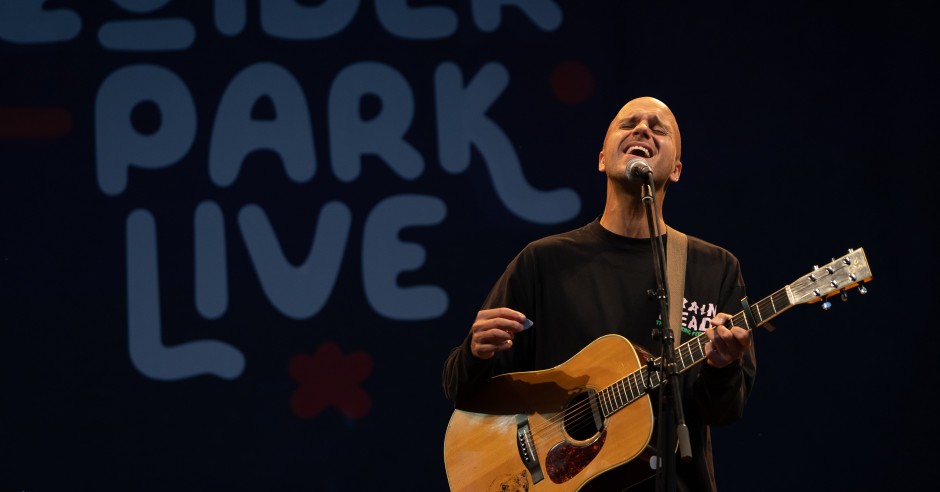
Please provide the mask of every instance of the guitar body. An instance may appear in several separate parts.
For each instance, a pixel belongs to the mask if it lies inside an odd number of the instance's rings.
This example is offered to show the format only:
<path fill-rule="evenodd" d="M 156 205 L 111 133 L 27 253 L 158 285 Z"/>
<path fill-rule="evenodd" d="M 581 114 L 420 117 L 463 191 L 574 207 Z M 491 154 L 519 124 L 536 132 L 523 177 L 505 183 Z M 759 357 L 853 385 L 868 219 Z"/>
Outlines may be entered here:
<path fill-rule="evenodd" d="M 593 392 L 608 387 L 641 367 L 641 362 L 633 345 L 620 335 L 607 335 L 596 340 L 562 365 L 546 370 L 505 374 L 492 378 L 470 403 L 455 410 L 448 424 L 444 444 L 444 460 L 451 491 L 564 491 L 587 490 L 593 478 L 653 451 L 650 444 L 654 419 L 649 395 L 644 395 L 616 413 L 604 418 L 588 396 Z M 638 468 L 639 474 L 617 472 L 617 479 L 631 481 L 624 488 L 653 475 L 647 460 L 637 459 L 631 466 Z"/>

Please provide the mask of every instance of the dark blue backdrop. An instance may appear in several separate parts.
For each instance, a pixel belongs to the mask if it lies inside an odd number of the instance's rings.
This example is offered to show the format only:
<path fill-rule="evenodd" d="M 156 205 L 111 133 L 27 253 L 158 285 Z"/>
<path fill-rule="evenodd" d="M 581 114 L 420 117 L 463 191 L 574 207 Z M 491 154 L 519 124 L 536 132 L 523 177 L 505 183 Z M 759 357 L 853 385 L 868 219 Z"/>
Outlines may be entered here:
<path fill-rule="evenodd" d="M 752 299 L 760 299 L 849 248 L 865 248 L 874 275 L 869 294 L 823 312 L 817 304 L 796 307 L 775 321 L 778 331 L 757 333 L 758 379 L 743 422 L 714 431 L 718 479 L 721 490 L 899 490 L 930 481 L 935 460 L 937 337 L 932 321 L 936 195 L 931 182 L 935 165 L 936 58 L 927 13 L 903 3 L 887 9 L 809 2 L 735 6 L 634 4 L 627 2 L 380 1 L 88 2 L 5 0 L 0 7 L 0 211 L 1 491 L 130 490 L 447 490 L 441 447 L 451 407 L 440 391 L 440 368 L 450 348 L 461 341 L 489 287 L 518 249 L 533 238 L 583 225 L 602 211 L 605 177 L 596 171 L 596 156 L 609 120 L 624 101 L 643 94 L 659 97 L 675 110 L 683 133 L 683 177 L 671 190 L 664 212 L 671 226 L 723 246 L 740 256 Z"/>

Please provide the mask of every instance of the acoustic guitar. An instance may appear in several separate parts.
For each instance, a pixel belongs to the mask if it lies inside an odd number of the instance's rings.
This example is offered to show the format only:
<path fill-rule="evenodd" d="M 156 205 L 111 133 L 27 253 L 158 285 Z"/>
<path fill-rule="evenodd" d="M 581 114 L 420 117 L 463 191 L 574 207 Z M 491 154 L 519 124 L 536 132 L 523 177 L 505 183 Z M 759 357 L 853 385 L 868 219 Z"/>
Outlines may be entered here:
<path fill-rule="evenodd" d="M 561 365 L 547 370 L 510 373 L 493 377 L 467 402 L 455 409 L 447 426 L 444 442 L 444 462 L 449 485 L 453 492 L 526 491 L 573 491 L 585 489 L 616 476 L 617 482 L 626 488 L 654 476 L 656 450 L 652 443 L 654 415 L 649 393 L 662 384 L 660 372 L 653 369 L 628 340 L 618 335 L 606 335 L 597 339 Z M 862 293 L 868 291 L 863 284 L 872 278 L 863 249 L 854 249 L 846 255 L 812 271 L 756 303 L 742 302 L 742 311 L 733 316 L 732 324 L 752 330 L 795 305 L 822 302 L 826 310 L 830 305 L 828 298 L 856 287 Z M 680 373 L 705 359 L 706 337 L 698 336 L 675 348 L 675 359 Z M 652 359 L 653 367 L 658 367 L 659 359 Z"/>

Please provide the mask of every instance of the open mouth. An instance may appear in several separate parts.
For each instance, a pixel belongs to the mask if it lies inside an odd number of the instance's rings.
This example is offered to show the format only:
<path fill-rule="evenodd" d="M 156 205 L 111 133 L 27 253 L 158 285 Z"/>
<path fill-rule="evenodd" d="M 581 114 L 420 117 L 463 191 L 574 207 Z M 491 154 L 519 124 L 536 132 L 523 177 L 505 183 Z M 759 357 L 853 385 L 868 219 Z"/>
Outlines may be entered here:
<path fill-rule="evenodd" d="M 628 148 L 626 152 L 628 154 L 648 158 L 652 156 L 650 150 L 645 147 L 637 145 L 633 145 Z"/>

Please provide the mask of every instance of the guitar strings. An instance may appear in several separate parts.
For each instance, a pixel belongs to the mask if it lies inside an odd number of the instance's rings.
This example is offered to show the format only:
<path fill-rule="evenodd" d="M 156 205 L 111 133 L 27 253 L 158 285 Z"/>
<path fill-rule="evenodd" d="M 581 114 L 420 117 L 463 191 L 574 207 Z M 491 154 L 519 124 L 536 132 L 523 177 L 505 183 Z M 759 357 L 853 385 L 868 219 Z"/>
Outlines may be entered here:
<path fill-rule="evenodd" d="M 649 376 L 644 367 L 640 367 L 622 379 L 592 394 L 587 394 L 585 398 L 570 407 L 562 409 L 543 421 L 541 425 L 532 428 L 532 437 L 547 438 L 549 434 L 565 434 L 565 423 L 567 419 L 568 435 L 587 428 L 595 422 L 590 398 L 608 398 L 608 407 L 612 401 L 618 402 L 610 410 L 609 414 L 598 408 L 604 420 L 617 411 L 631 404 L 660 385 L 646 384 Z M 752 305 L 751 311 L 758 326 L 771 319 L 794 305 L 785 287 Z M 703 339 L 696 337 L 676 348 L 678 359 L 683 362 L 683 371 L 705 358 Z M 743 326 L 750 330 L 757 328 L 749 326 L 748 319 L 743 310 L 731 317 L 731 324 L 735 326 Z M 800 290 L 815 284 L 816 279 L 804 277 L 794 282 L 790 287 Z M 614 388 L 633 377 L 629 399 L 623 391 Z M 636 380 L 640 375 L 644 376 L 640 380 L 644 389 L 633 396 L 633 384 L 637 384 Z M 686 356 L 681 353 L 684 347 L 691 362 L 685 365 Z M 692 342 L 696 342 L 697 354 L 693 352 Z M 624 402 L 617 401 L 618 395 Z M 771 313 L 766 318 L 763 313 Z M 603 403 L 598 399 L 598 406 Z"/>
<path fill-rule="evenodd" d="M 659 386 L 658 382 L 651 381 L 647 368 L 641 366 L 625 377 L 594 393 L 586 395 L 584 399 L 571 406 L 560 410 L 536 427 L 532 427 L 532 437 L 549 438 L 554 435 L 570 435 L 576 431 L 582 431 L 595 423 L 590 398 L 597 398 L 598 407 L 604 406 L 601 398 L 606 398 L 610 413 L 598 408 L 601 413 L 602 420 L 637 400 Z M 696 350 L 700 358 L 704 358 L 704 343 L 697 337 L 675 348 L 677 357 L 683 362 L 683 370 L 698 362 L 692 346 L 697 344 Z M 601 429 L 595 429 L 591 434 L 596 434 Z M 688 354 L 683 356 L 683 347 Z M 623 388 L 629 388 L 629 394 Z M 662 360 L 657 357 L 654 362 Z M 565 431 L 567 421 L 568 432 Z"/>
<path fill-rule="evenodd" d="M 587 395 L 584 399 L 569 407 L 562 409 L 551 417 L 546 419 L 540 426 L 531 428 L 533 437 L 544 437 L 556 434 L 563 434 L 566 427 L 564 423 L 568 421 L 569 436 L 575 431 L 581 431 L 588 428 L 594 424 L 595 420 L 590 398 L 607 398 L 608 404 L 612 411 L 606 414 L 600 407 L 604 405 L 598 399 L 597 404 L 603 421 L 618 410 L 627 406 L 646 394 L 650 388 L 644 381 L 648 374 L 645 367 L 640 367 L 622 379 L 592 394 Z M 617 385 L 629 387 L 629 395 L 622 390 L 617 389 Z M 591 431 L 592 435 L 600 430 Z"/>

